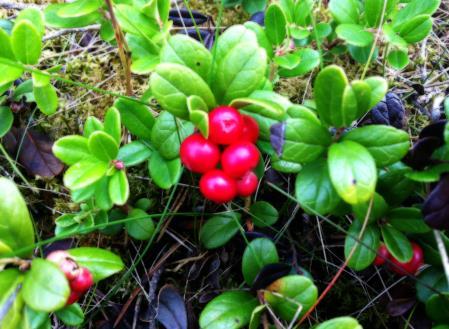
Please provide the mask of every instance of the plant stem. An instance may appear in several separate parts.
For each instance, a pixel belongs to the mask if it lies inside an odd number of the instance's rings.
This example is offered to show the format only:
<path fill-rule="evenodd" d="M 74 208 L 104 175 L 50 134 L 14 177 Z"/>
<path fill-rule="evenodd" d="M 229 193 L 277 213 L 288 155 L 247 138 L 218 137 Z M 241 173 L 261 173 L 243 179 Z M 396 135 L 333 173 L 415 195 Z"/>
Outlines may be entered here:
<path fill-rule="evenodd" d="M 440 231 L 436 230 L 434 230 L 434 234 L 437 244 L 442 260 L 442 262 L 448 284 L 449 284 L 449 259 Z"/>
<path fill-rule="evenodd" d="M 129 56 L 127 56 L 127 52 L 128 46 L 124 37 L 124 35 L 119 25 L 117 20 L 113 9 L 113 5 L 111 0 L 105 0 L 108 8 L 108 11 L 112 25 L 113 25 L 115 37 L 117 41 L 119 56 L 123 66 L 126 84 L 126 93 L 129 97 L 133 95 L 131 80 L 131 76 L 130 61 Z"/>

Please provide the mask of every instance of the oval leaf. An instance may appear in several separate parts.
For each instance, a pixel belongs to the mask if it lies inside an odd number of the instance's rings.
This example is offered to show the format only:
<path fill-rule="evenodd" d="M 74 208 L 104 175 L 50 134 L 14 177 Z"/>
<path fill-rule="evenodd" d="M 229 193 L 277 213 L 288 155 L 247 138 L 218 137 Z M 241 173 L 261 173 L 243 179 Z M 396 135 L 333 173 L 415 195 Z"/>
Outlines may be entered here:
<path fill-rule="evenodd" d="M 251 286 L 253 284 L 254 280 L 264 266 L 271 264 L 277 263 L 279 260 L 279 258 L 275 244 L 269 239 L 265 238 L 261 238 L 253 240 L 249 243 L 244 252 L 242 259 L 242 270 L 243 276 L 247 284 Z"/>

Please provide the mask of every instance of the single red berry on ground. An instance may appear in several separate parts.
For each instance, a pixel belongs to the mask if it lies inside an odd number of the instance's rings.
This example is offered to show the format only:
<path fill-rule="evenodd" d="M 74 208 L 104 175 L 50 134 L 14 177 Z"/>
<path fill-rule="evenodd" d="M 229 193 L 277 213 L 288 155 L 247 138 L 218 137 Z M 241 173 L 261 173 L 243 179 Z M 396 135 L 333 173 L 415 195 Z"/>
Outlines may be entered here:
<path fill-rule="evenodd" d="M 391 256 L 388 250 L 385 245 L 385 244 L 382 243 L 379 248 L 377 252 L 377 255 L 374 261 L 374 265 L 376 266 L 380 266 L 384 264 L 390 257 Z"/>
<path fill-rule="evenodd" d="M 251 171 L 250 171 L 245 174 L 239 179 L 237 181 L 237 191 L 239 196 L 243 197 L 247 197 L 253 195 L 257 189 L 258 183 L 258 179 L 255 173 Z"/>
<path fill-rule="evenodd" d="M 239 112 L 234 108 L 226 106 L 222 106 L 216 108 L 209 113 L 209 139 L 214 143 L 224 145 L 228 145 L 236 142 L 240 140 L 242 134 L 244 123 L 243 119 Z"/>
<path fill-rule="evenodd" d="M 221 162 L 223 170 L 229 175 L 236 178 L 242 177 L 246 173 L 254 169 L 258 164 L 260 155 L 258 150 L 256 146 L 249 142 L 238 142 L 227 147 L 223 153 L 222 156 Z"/>
<path fill-rule="evenodd" d="M 390 269 L 394 272 L 402 276 L 407 275 L 415 275 L 418 270 L 424 263 L 424 254 L 422 249 L 417 243 L 412 243 L 413 254 L 412 258 L 409 262 L 403 263 L 399 261 L 393 257 L 391 257 L 391 262 Z"/>
<path fill-rule="evenodd" d="M 247 115 L 242 115 L 242 116 L 244 122 L 242 134 L 242 140 L 251 142 L 252 143 L 256 143 L 259 137 L 259 127 L 257 121 L 253 118 Z"/>
<path fill-rule="evenodd" d="M 71 281 L 70 282 L 70 286 L 72 290 L 77 292 L 81 294 L 85 293 L 94 283 L 93 277 L 89 270 L 86 268 L 81 267 L 78 276 L 76 277 Z"/>
<path fill-rule="evenodd" d="M 197 173 L 204 173 L 213 169 L 216 167 L 220 159 L 220 151 L 217 145 L 206 139 L 201 135 L 202 134 L 197 133 L 188 137 L 182 142 L 180 150 L 180 157 L 183 164 L 191 171 Z"/>
<path fill-rule="evenodd" d="M 213 201 L 217 203 L 225 203 L 230 201 L 236 197 L 237 193 L 237 185 L 234 179 L 221 170 L 216 169 L 208 172 L 202 176 L 199 183 L 201 192 L 206 199 Z"/>

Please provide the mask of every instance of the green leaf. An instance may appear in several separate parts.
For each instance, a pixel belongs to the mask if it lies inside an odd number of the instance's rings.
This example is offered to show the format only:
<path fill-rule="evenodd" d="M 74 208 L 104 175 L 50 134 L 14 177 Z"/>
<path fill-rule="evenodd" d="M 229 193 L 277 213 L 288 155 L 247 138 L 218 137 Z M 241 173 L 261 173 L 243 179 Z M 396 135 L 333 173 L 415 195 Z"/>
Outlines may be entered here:
<path fill-rule="evenodd" d="M 104 118 L 104 131 L 112 137 L 119 146 L 121 142 L 121 119 L 119 111 L 115 108 L 111 107 L 107 111 Z"/>
<path fill-rule="evenodd" d="M 41 112 L 47 115 L 50 115 L 55 113 L 58 107 L 58 99 L 55 87 L 49 83 L 43 86 L 37 86 L 33 85 L 33 92 L 36 103 Z"/>
<path fill-rule="evenodd" d="M 364 47 L 359 47 L 351 45 L 347 46 L 349 52 L 352 58 L 356 61 L 361 64 L 367 64 L 369 59 L 371 64 L 373 62 L 377 59 L 379 53 L 379 49 L 376 45 L 374 51 L 371 57 L 370 58 L 372 46 L 372 44 L 369 45 Z"/>
<path fill-rule="evenodd" d="M 181 64 L 189 68 L 198 74 L 204 81 L 208 81 L 212 63 L 212 55 L 204 46 L 204 45 L 190 37 L 182 34 L 176 34 L 168 39 L 161 51 L 160 56 L 161 63 L 170 63 Z"/>
<path fill-rule="evenodd" d="M 324 322 L 318 325 L 315 329 L 363 329 L 363 328 L 358 322 L 356 319 L 349 317 L 339 317 Z"/>
<path fill-rule="evenodd" d="M 343 109 L 342 110 L 343 95 L 348 83 L 346 75 L 343 69 L 335 65 L 331 65 L 321 70 L 315 80 L 314 89 L 314 93 L 316 105 L 316 109 L 320 117 L 326 124 L 335 126 L 336 127 L 342 127 L 345 125 Z"/>
<path fill-rule="evenodd" d="M 259 227 L 264 227 L 271 226 L 276 223 L 279 217 L 278 211 L 268 202 L 264 201 L 257 201 L 250 206 L 249 212 L 253 219 L 255 225 Z"/>
<path fill-rule="evenodd" d="M 87 138 L 91 136 L 90 135 L 96 131 L 102 131 L 104 130 L 104 126 L 102 122 L 96 118 L 92 116 L 89 116 L 86 121 L 84 125 L 84 127 L 83 136 Z"/>
<path fill-rule="evenodd" d="M 61 17 L 58 12 L 68 5 L 68 3 L 56 3 L 48 5 L 44 10 L 45 20 L 45 25 L 49 27 L 56 28 L 74 28 L 86 26 L 94 23 L 100 20 L 101 16 L 99 11 L 93 12 L 87 15 L 76 17 Z"/>
<path fill-rule="evenodd" d="M 9 107 L 4 106 L 0 106 L 0 138 L 4 136 L 11 128 L 13 123 L 14 117 Z"/>
<path fill-rule="evenodd" d="M 251 286 L 253 284 L 254 280 L 264 266 L 278 262 L 279 258 L 275 244 L 271 240 L 267 238 L 259 238 L 250 242 L 245 249 L 242 259 L 242 272 L 246 283 Z"/>
<path fill-rule="evenodd" d="M 65 324 L 69 326 L 78 326 L 82 324 L 84 320 L 84 314 L 79 304 L 75 303 L 64 308 L 63 309 L 56 312 L 56 316 Z"/>
<path fill-rule="evenodd" d="M 337 120 L 344 126 L 350 126 L 353 121 L 363 116 L 367 112 L 369 111 L 370 107 L 371 87 L 364 81 L 355 80 L 349 85 L 345 88 L 343 96 L 340 116 Z"/>
<path fill-rule="evenodd" d="M 70 289 L 69 284 L 64 274 L 55 263 L 38 258 L 32 260 L 31 269 L 26 275 L 23 283 L 22 294 L 27 305 L 37 311 L 52 312 L 62 308 L 65 305 L 70 293 Z"/>
<path fill-rule="evenodd" d="M 293 52 L 294 53 L 290 53 L 280 56 L 275 56 L 274 61 L 279 67 L 288 69 L 289 70 L 293 69 L 295 67 L 299 64 L 301 60 L 297 53 Z"/>
<path fill-rule="evenodd" d="M 61 138 L 55 142 L 52 148 L 52 151 L 55 156 L 63 162 L 68 165 L 72 165 L 82 160 L 90 155 L 88 144 L 88 139 L 84 137 L 76 135 L 72 135 L 70 136 L 66 136 Z"/>
<path fill-rule="evenodd" d="M 399 205 L 414 191 L 416 186 L 414 182 L 406 177 L 406 174 L 412 169 L 399 162 L 386 168 L 380 171 L 379 176 L 379 180 L 377 185 L 377 189 L 380 194 L 384 197 L 388 204 L 392 206 Z"/>
<path fill-rule="evenodd" d="M 167 63 L 162 63 L 157 66 L 150 79 L 151 91 L 153 95 L 162 107 L 162 108 L 176 116 L 187 120 L 189 116 L 187 105 L 187 98 L 193 94 L 202 98 L 210 109 L 215 106 L 215 98 L 206 82 L 196 73 L 190 69 L 179 64 Z"/>
<path fill-rule="evenodd" d="M 370 208 L 371 202 L 372 204 L 370 214 L 368 220 L 369 223 L 374 223 L 378 220 L 383 218 L 389 209 L 388 205 L 380 194 L 376 193 L 375 192 L 372 203 L 371 200 L 364 203 L 357 204 L 352 206 L 352 208 L 355 218 L 361 223 L 363 223 L 367 215 Z"/>
<path fill-rule="evenodd" d="M 307 163 L 313 161 L 323 154 L 331 142 L 331 137 L 327 129 L 314 121 L 306 119 L 288 119 L 285 124 L 284 143 L 282 151 L 281 159 L 298 163 Z"/>
<path fill-rule="evenodd" d="M 78 162 L 69 168 L 66 172 L 64 176 L 64 183 L 69 189 L 73 190 L 77 190 L 88 186 L 96 182 L 102 178 L 106 173 L 108 169 L 109 164 L 105 162 L 99 160 L 92 156 L 90 156 Z"/>
<path fill-rule="evenodd" d="M 289 32 L 292 38 L 299 40 L 301 40 L 305 39 L 309 37 L 311 33 L 307 28 L 295 26 L 290 26 L 289 28 Z"/>
<path fill-rule="evenodd" d="M 356 0 L 331 0 L 329 4 L 329 9 L 332 15 L 337 22 L 341 24 L 357 24 L 359 20 L 359 8 L 358 4 Z"/>
<path fill-rule="evenodd" d="M 310 21 L 310 16 L 311 16 L 314 5 L 314 0 L 305 0 L 301 1 L 297 1 L 295 5 L 293 16 L 294 16 L 294 23 L 300 26 L 303 26 L 312 25 Z"/>
<path fill-rule="evenodd" d="M 292 106 L 288 99 L 271 91 L 265 91 L 259 90 L 254 92 L 248 97 L 234 99 L 230 104 L 230 106 L 240 109 L 241 108 L 248 112 L 255 113 L 260 115 L 264 117 L 276 120 L 280 120 L 285 119 L 286 107 Z"/>
<path fill-rule="evenodd" d="M 352 249 L 356 248 L 348 264 L 351 269 L 358 271 L 365 269 L 370 266 L 376 257 L 376 251 L 378 250 L 380 242 L 380 232 L 377 226 L 371 225 L 367 226 L 363 235 L 359 243 L 358 237 L 362 228 L 362 223 L 359 221 L 354 221 L 349 229 L 345 239 L 345 244 L 344 248 L 345 258 L 348 259 Z"/>
<path fill-rule="evenodd" d="M 110 198 L 113 203 L 120 206 L 125 204 L 129 197 L 129 187 L 128 180 L 126 174 L 123 170 L 119 170 L 114 173 L 111 177 L 109 181 L 109 187 L 108 189 Z"/>
<path fill-rule="evenodd" d="M 198 129 L 205 138 L 208 138 L 209 134 L 209 128 L 208 113 L 203 111 L 191 111 L 190 114 L 190 120 Z"/>
<path fill-rule="evenodd" d="M 408 52 L 400 50 L 393 50 L 388 53 L 387 60 L 390 65 L 395 69 L 400 70 L 404 69 L 409 63 L 409 61 Z"/>
<path fill-rule="evenodd" d="M 402 208 L 396 208 L 391 210 L 387 215 L 388 221 L 393 227 L 402 232 L 407 233 L 418 233 L 416 234 L 425 233 L 431 231 L 431 229 L 425 222 L 421 210 L 417 208 L 409 207 L 404 207 Z"/>
<path fill-rule="evenodd" d="M 243 7 L 247 13 L 248 12 L 251 15 L 255 13 L 260 11 L 264 11 L 266 6 L 267 0 L 243 0 L 242 3 Z"/>
<path fill-rule="evenodd" d="M 344 135 L 343 140 L 356 142 L 366 148 L 374 159 L 378 167 L 384 167 L 397 162 L 406 155 L 410 147 L 410 137 L 406 132 L 390 126 L 380 125 L 371 125 L 355 129 Z"/>
<path fill-rule="evenodd" d="M 0 306 L 2 310 L 2 320 L 1 318 L 2 329 L 15 329 L 19 327 L 19 322 L 23 321 L 24 304 L 22 296 L 20 293 L 21 284 L 23 280 L 23 275 L 16 269 L 7 269 L 0 272 Z"/>
<path fill-rule="evenodd" d="M 109 188 L 110 176 L 105 176 L 96 183 L 92 185 L 94 188 L 95 201 L 95 205 L 99 208 L 103 210 L 108 210 L 112 208 L 114 204 L 112 200 L 111 199 L 109 192 Z"/>
<path fill-rule="evenodd" d="M 36 28 L 27 20 L 23 20 L 15 24 L 11 36 L 12 48 L 16 58 L 20 61 L 25 64 L 29 64 L 33 65 L 38 63 L 41 53 L 42 49 L 42 45 L 41 36 Z"/>
<path fill-rule="evenodd" d="M 1 28 L 0 29 L 0 43 L 2 46 L 0 49 L 0 57 L 6 58 L 8 59 L 15 60 L 15 56 L 13 52 L 11 43 L 11 39 L 7 32 Z"/>
<path fill-rule="evenodd" d="M 225 213 L 212 217 L 208 220 L 205 223 L 200 229 L 199 238 L 202 244 L 208 249 L 212 249 L 220 247 L 227 243 L 239 230 L 240 226 L 239 223 L 242 215 L 232 212 L 230 213 Z"/>
<path fill-rule="evenodd" d="M 327 163 L 325 159 L 320 158 L 305 165 L 304 167 L 297 176 L 295 186 L 295 194 L 297 199 L 306 212 L 310 214 L 315 214 L 326 215 L 332 212 L 337 207 L 341 200 L 331 182 Z"/>
<path fill-rule="evenodd" d="M 168 189 L 177 184 L 181 176 L 182 172 L 182 168 L 180 159 L 176 158 L 172 160 L 167 160 L 162 157 L 159 152 L 154 151 L 149 162 L 149 169 L 150 175 L 155 184 L 162 189 Z"/>
<path fill-rule="evenodd" d="M 441 323 L 449 323 L 449 292 L 444 292 L 440 294 L 435 294 L 430 297 L 426 303 L 426 312 L 429 317 L 434 321 Z"/>
<path fill-rule="evenodd" d="M 89 247 L 81 247 L 78 248 L 67 250 L 70 255 L 80 266 L 85 267 L 92 273 L 95 282 L 102 280 L 112 275 L 121 271 L 125 267 L 120 257 L 110 251 L 104 249 Z"/>
<path fill-rule="evenodd" d="M 25 9 L 20 11 L 15 20 L 15 24 L 23 20 L 26 20 L 30 22 L 36 29 L 38 33 L 42 36 L 46 33 L 45 32 L 44 17 L 41 11 L 35 8 L 27 8 Z"/>
<path fill-rule="evenodd" d="M 286 37 L 287 33 L 287 24 L 285 15 L 283 9 L 277 4 L 275 3 L 270 5 L 266 11 L 265 16 L 265 29 L 268 39 L 275 45 L 279 45 L 283 42 Z"/>
<path fill-rule="evenodd" d="M 136 35 L 131 34 L 127 33 L 126 35 L 126 39 L 129 48 L 131 52 L 131 72 L 138 74 L 147 74 L 153 71 L 156 66 L 160 63 L 160 47 L 156 44 L 150 39 Z M 114 39 L 114 33 L 112 28 L 112 36 Z"/>
<path fill-rule="evenodd" d="M 101 131 L 96 131 L 90 135 L 88 141 L 88 145 L 90 153 L 100 160 L 105 162 L 109 162 L 117 158 L 118 152 L 118 145 L 114 139 L 114 138 L 105 132 Z"/>
<path fill-rule="evenodd" d="M 365 0 L 365 17 L 370 27 L 378 28 L 381 22 L 381 21 L 386 22 L 390 13 L 394 10 L 398 0 L 386 0 L 385 14 L 382 20 L 382 15 L 384 10 L 385 0 L 369 0 Z"/>
<path fill-rule="evenodd" d="M 128 214 L 128 218 L 138 218 L 136 219 L 125 223 L 126 230 L 131 237 L 138 240 L 149 240 L 153 235 L 155 230 L 153 221 L 151 217 L 143 210 L 135 208 Z"/>
<path fill-rule="evenodd" d="M 384 97 L 386 94 L 388 90 L 388 84 L 386 80 L 384 78 L 380 77 L 371 77 L 364 80 L 364 82 L 368 84 L 370 86 L 371 90 L 370 105 L 369 107 L 371 108 L 378 104 Z"/>
<path fill-rule="evenodd" d="M 234 329 L 245 328 L 249 323 L 253 309 L 258 305 L 257 299 L 247 292 L 239 291 L 227 291 L 216 297 L 208 303 L 200 315 L 199 324 L 202 329 Z"/>
<path fill-rule="evenodd" d="M 427 15 L 431 16 L 440 6 L 441 0 L 428 0 L 424 1 L 420 0 L 413 0 L 409 2 L 405 8 L 399 11 L 393 20 L 393 24 L 395 28 L 403 26 L 405 22 L 411 19 L 420 15 Z"/>
<path fill-rule="evenodd" d="M 377 179 L 377 172 L 375 162 L 369 152 L 361 145 L 351 141 L 344 141 L 333 145 L 329 148 L 328 163 L 331 181 L 340 197 L 346 202 L 352 205 L 365 202 L 373 196 Z"/>
<path fill-rule="evenodd" d="M 47 312 L 44 312 L 36 311 L 31 308 L 27 306 L 25 306 L 23 310 L 22 317 L 21 327 L 19 326 L 20 328 L 27 329 L 47 329 L 51 328 L 50 322 L 50 318 Z"/>
<path fill-rule="evenodd" d="M 449 292 L 449 287 L 444 271 L 441 269 L 433 266 L 425 269 L 418 275 L 416 283 L 416 291 L 418 300 L 423 303 L 426 303 L 429 298 L 437 291 L 442 292 Z"/>
<path fill-rule="evenodd" d="M 302 76 L 308 73 L 314 69 L 320 64 L 321 58 L 319 52 L 315 50 L 307 48 L 303 48 L 305 49 L 300 49 L 295 52 L 299 58 L 299 64 L 291 69 L 281 68 L 278 73 L 282 77 L 293 77 Z"/>
<path fill-rule="evenodd" d="M 384 225 L 381 227 L 382 235 L 383 239 L 388 250 L 392 255 L 395 258 L 400 262 L 404 263 L 410 261 L 413 255 L 412 247 L 410 242 L 406 236 L 402 233 L 390 225 Z"/>
<path fill-rule="evenodd" d="M 336 28 L 336 32 L 339 38 L 345 40 L 349 44 L 360 47 L 364 47 L 372 44 L 374 40 L 373 34 L 365 30 L 364 27 L 357 24 L 341 24 Z"/>
<path fill-rule="evenodd" d="M 399 35 L 408 43 L 416 43 L 422 40 L 427 36 L 428 36 L 432 29 L 433 22 L 429 15 L 419 15 L 409 20 L 403 24 L 399 30 Z"/>
<path fill-rule="evenodd" d="M 267 287 L 264 293 L 264 298 L 272 308 L 275 314 L 284 320 L 288 322 L 292 321 L 296 314 L 298 314 L 298 319 L 300 319 L 316 301 L 318 293 L 317 287 L 313 284 L 312 280 L 304 276 L 298 275 L 288 275 L 277 280 Z"/>
<path fill-rule="evenodd" d="M 114 7 L 115 14 L 119 24 L 123 31 L 139 36 L 144 37 L 148 39 L 155 35 L 159 32 L 159 26 L 156 20 L 148 17 L 138 10 L 137 7 L 126 4 L 119 4 Z"/>
<path fill-rule="evenodd" d="M 248 21 L 244 23 L 244 27 L 250 30 L 256 34 L 257 41 L 260 47 L 261 47 L 265 50 L 268 57 L 271 58 L 273 57 L 273 46 L 271 42 L 269 40 L 266 33 L 264 28 L 258 24 L 252 21 Z"/>
<path fill-rule="evenodd" d="M 158 117 L 152 129 L 151 138 L 152 144 L 162 157 L 168 160 L 171 160 L 179 157 L 179 150 L 182 141 L 194 132 L 194 127 L 192 123 L 187 121 L 183 121 L 178 119 L 170 113 L 166 111 L 162 111 Z"/>
<path fill-rule="evenodd" d="M 139 164 L 147 160 L 151 157 L 152 151 L 144 142 L 140 141 L 134 141 L 120 148 L 117 158 L 117 160 L 123 161 L 126 167 L 134 166 Z"/>
<path fill-rule="evenodd" d="M 300 172 L 302 168 L 303 168 L 301 164 L 296 163 L 283 160 L 279 159 L 279 158 L 276 154 L 272 154 L 274 155 L 271 155 L 271 167 L 275 170 L 279 172 L 290 174 L 295 174 Z"/>
<path fill-rule="evenodd" d="M 0 85 L 4 85 L 14 81 L 15 80 L 19 78 L 23 74 L 23 70 L 21 68 L 17 68 L 6 64 L 1 64 L 0 62 L 0 70 L 2 73 L 0 76 Z"/>
<path fill-rule="evenodd" d="M 449 172 L 449 164 L 445 163 L 441 163 L 441 164 L 436 165 L 425 170 L 419 171 L 412 171 L 405 173 L 405 177 L 417 182 L 428 183 L 435 182 L 439 181 L 442 174 L 448 172 Z"/>
<path fill-rule="evenodd" d="M 77 0 L 67 4 L 60 9 L 59 8 L 58 14 L 60 17 L 67 18 L 84 16 L 96 11 L 101 8 L 104 2 L 101 0 Z"/>
<path fill-rule="evenodd" d="M 151 130 L 154 124 L 155 120 L 150 110 L 150 108 L 140 103 L 128 99 L 120 98 L 114 103 L 114 107 L 118 109 L 120 113 L 123 123 L 128 130 L 134 135 L 140 138 L 147 139 L 151 139 Z"/>
<path fill-rule="evenodd" d="M 0 177 L 0 253 L 0 257 L 4 254 L 12 252 L 24 247 L 31 247 L 34 243 L 34 231 L 33 226 L 25 201 L 14 183 L 6 178 Z M 20 257 L 28 257 L 31 253 L 29 252 L 21 252 L 16 255 Z"/>
<path fill-rule="evenodd" d="M 258 329 L 260 326 L 261 321 L 261 317 L 264 313 L 267 307 L 267 306 L 263 304 L 264 305 L 260 305 L 255 308 L 254 309 L 251 315 L 250 323 L 249 324 L 248 329 Z"/>

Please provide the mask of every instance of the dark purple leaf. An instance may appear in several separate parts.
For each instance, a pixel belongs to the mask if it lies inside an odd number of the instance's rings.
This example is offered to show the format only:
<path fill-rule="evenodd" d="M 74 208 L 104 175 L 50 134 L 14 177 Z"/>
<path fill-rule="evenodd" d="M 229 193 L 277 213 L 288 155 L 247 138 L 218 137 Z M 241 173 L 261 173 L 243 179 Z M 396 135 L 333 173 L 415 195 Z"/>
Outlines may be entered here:
<path fill-rule="evenodd" d="M 423 128 L 419 136 L 419 140 L 428 137 L 434 137 L 440 139 L 442 142 L 444 139 L 444 132 L 447 120 L 441 120 L 427 126 Z"/>
<path fill-rule="evenodd" d="M 245 235 L 247 239 L 251 241 L 252 240 L 259 238 L 263 238 L 272 239 L 272 238 L 265 234 L 264 233 L 251 231 L 252 232 L 247 231 L 249 232 L 245 232 Z"/>
<path fill-rule="evenodd" d="M 47 245 L 43 248 L 44 257 L 45 257 L 49 254 L 54 251 L 61 250 L 67 250 L 73 247 L 74 245 L 74 240 L 75 239 L 71 238 L 69 239 L 65 239 L 57 241 L 54 242 Z"/>
<path fill-rule="evenodd" d="M 187 314 L 185 305 L 184 300 L 174 287 L 170 285 L 166 285 L 160 289 L 158 299 L 158 305 L 156 319 L 167 329 L 187 329 Z"/>
<path fill-rule="evenodd" d="M 214 31 L 208 30 L 191 28 L 184 30 L 182 30 L 178 33 L 182 34 L 186 34 L 192 38 L 203 43 L 204 44 L 206 48 L 211 49 L 213 45 L 215 36 L 213 32 Z"/>
<path fill-rule="evenodd" d="M 291 272 L 291 266 L 286 264 L 280 263 L 271 264 L 264 266 L 256 277 L 253 283 L 252 288 L 253 290 L 257 290 L 264 289 L 272 283 L 278 279 L 287 275 Z"/>
<path fill-rule="evenodd" d="M 395 127 L 399 129 L 402 129 L 404 125 L 405 111 L 404 105 L 398 95 L 389 91 L 384 99 L 375 106 L 368 114 L 366 119 L 363 123 L 370 124 L 377 124 L 390 125 Z"/>
<path fill-rule="evenodd" d="M 401 316 L 405 314 L 413 308 L 413 307 L 416 303 L 416 299 L 414 298 L 400 298 L 398 299 L 394 299 L 389 302 L 387 306 L 387 311 L 390 316 L 396 317 Z"/>
<path fill-rule="evenodd" d="M 191 27 L 196 25 L 200 25 L 204 23 L 208 20 L 208 17 L 204 15 L 197 11 L 191 10 L 189 13 L 189 10 L 185 8 L 178 9 L 174 9 L 170 10 L 169 15 L 169 19 L 173 21 L 173 26 L 184 27 Z"/>
<path fill-rule="evenodd" d="M 262 26 L 266 25 L 265 24 L 264 22 L 265 18 L 265 13 L 264 11 L 260 11 L 255 13 L 251 16 L 250 21 L 252 21 Z"/>
<path fill-rule="evenodd" d="M 442 230 L 449 229 L 449 175 L 445 175 L 429 195 L 424 203 L 422 211 L 424 216 L 425 221 L 431 228 Z"/>
<path fill-rule="evenodd" d="M 285 121 L 280 123 L 274 124 L 270 127 L 270 140 L 271 144 L 278 156 L 281 156 L 282 154 L 284 143 L 286 125 Z"/>
<path fill-rule="evenodd" d="M 405 164 L 417 170 L 421 170 L 431 163 L 431 159 L 432 155 L 437 149 L 443 145 L 443 141 L 438 138 L 434 137 L 428 137 L 421 139 L 416 142 L 413 147 L 404 158 L 403 161 Z"/>

